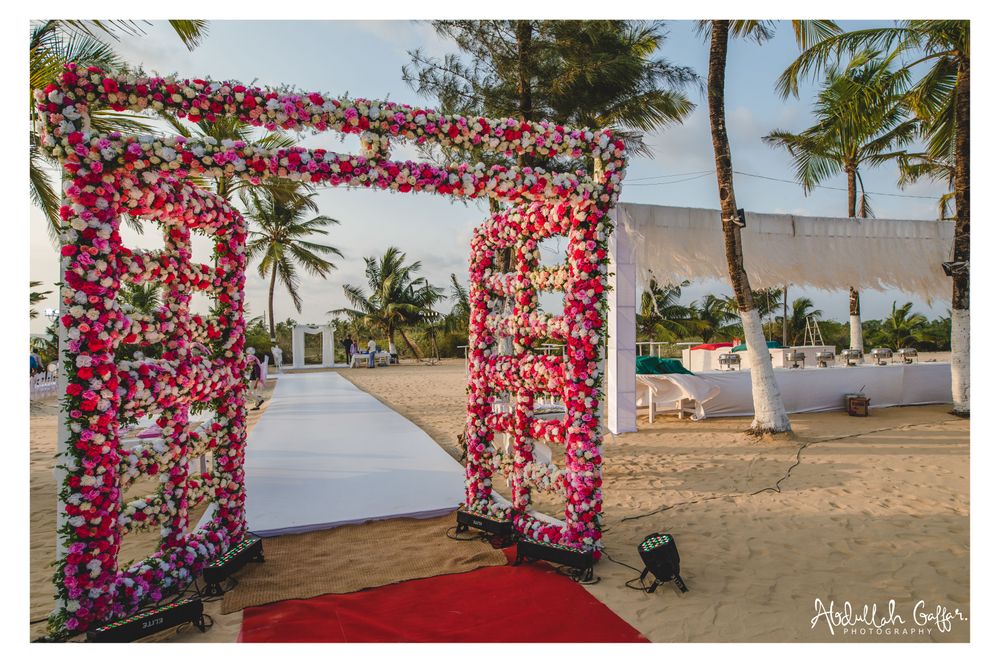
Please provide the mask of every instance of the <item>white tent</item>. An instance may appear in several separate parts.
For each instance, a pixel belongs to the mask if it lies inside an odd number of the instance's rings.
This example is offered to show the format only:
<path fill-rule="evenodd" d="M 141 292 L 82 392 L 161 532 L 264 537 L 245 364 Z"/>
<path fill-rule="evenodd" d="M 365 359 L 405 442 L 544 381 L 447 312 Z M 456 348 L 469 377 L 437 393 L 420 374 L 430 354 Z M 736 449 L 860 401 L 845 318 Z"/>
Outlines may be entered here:
<path fill-rule="evenodd" d="M 909 220 L 828 218 L 746 213 L 747 226 L 741 230 L 746 269 L 753 289 L 791 284 L 829 290 L 898 288 L 929 301 L 949 296 L 951 283 L 940 265 L 950 259 L 955 224 L 950 222 Z M 616 207 L 616 229 L 612 244 L 612 291 L 609 297 L 609 334 L 607 390 L 609 409 L 609 429 L 614 433 L 635 431 L 635 341 L 636 285 L 654 277 L 660 284 L 688 279 L 728 278 L 719 210 L 622 203 Z"/>
<path fill-rule="evenodd" d="M 304 356 L 305 352 L 305 334 L 322 334 L 322 358 L 320 366 L 326 368 L 334 367 L 334 332 L 332 327 L 328 325 L 307 325 L 299 324 L 294 327 L 292 340 L 293 358 L 293 369 L 302 369 L 307 367 Z"/>

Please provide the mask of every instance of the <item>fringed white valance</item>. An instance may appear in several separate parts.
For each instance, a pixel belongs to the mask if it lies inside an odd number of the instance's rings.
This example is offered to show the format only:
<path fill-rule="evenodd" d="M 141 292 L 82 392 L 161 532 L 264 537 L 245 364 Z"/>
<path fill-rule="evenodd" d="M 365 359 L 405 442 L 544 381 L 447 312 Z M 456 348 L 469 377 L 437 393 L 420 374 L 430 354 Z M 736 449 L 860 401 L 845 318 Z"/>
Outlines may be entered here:
<path fill-rule="evenodd" d="M 950 260 L 954 229 L 953 222 L 883 219 L 859 219 L 812 217 L 746 212 L 747 226 L 741 230 L 746 269 L 753 289 L 791 284 L 827 290 L 846 290 L 850 285 L 860 289 L 884 290 L 894 288 L 919 296 L 928 302 L 949 297 L 951 281 L 943 272 L 941 263 Z M 728 278 L 719 210 L 619 203 L 618 210 L 635 250 L 636 276 L 641 283 L 653 278 L 662 283 L 693 279 Z"/>

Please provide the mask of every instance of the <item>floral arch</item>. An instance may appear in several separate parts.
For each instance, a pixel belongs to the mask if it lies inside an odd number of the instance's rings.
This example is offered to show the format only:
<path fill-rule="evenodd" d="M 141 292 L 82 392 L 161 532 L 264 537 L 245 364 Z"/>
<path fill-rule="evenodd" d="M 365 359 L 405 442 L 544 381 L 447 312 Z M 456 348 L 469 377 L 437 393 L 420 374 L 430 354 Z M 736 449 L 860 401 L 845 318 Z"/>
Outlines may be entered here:
<path fill-rule="evenodd" d="M 521 536 L 599 556 L 601 501 L 601 400 L 610 209 L 616 201 L 625 167 L 624 143 L 608 131 L 569 130 L 553 124 L 454 116 L 392 103 L 277 92 L 234 83 L 111 74 L 69 65 L 57 82 L 35 92 L 42 148 L 64 165 L 62 324 L 65 328 L 62 469 L 54 631 L 78 632 L 129 614 L 185 587 L 206 564 L 243 539 L 246 530 L 243 477 L 245 433 L 243 312 L 246 226 L 243 217 L 222 198 L 192 186 L 187 176 L 236 176 L 255 182 L 276 176 L 321 185 L 345 185 L 473 198 L 487 197 L 509 205 L 478 228 L 472 242 L 469 398 L 466 436 L 468 449 L 466 510 L 510 521 Z M 246 143 L 91 131 L 89 109 L 105 107 L 120 111 L 162 110 L 195 121 L 226 116 L 268 129 L 361 134 L 362 155 L 296 147 L 268 151 Z M 390 159 L 392 141 L 435 144 L 445 151 L 473 146 L 493 153 L 600 160 L 601 174 L 461 163 L 445 166 Z M 123 310 L 116 298 L 121 283 L 157 280 L 167 288 L 167 305 L 148 318 Z M 119 215 L 157 222 L 164 235 L 163 251 L 132 251 L 121 244 Z M 120 569 L 118 555 L 124 532 L 159 527 L 160 549 L 146 559 Z M 126 449 L 121 444 L 121 425 L 152 414 L 163 431 L 163 439 Z M 557 267 L 539 267 L 538 241 L 554 235 L 568 236 L 567 260 Z M 532 490 L 559 491 L 567 497 L 562 520 L 531 510 Z M 215 238 L 214 265 L 191 263 L 191 232 Z M 562 399 L 567 415 L 554 421 L 534 417 L 534 399 L 541 395 Z M 142 474 L 160 479 L 156 493 L 124 504 L 124 491 Z M 564 445 L 565 469 L 535 455 L 534 440 Z M 549 315 L 537 309 L 539 291 L 563 292 L 563 315 Z M 218 304 L 206 318 L 187 309 L 194 291 L 206 292 Z M 566 343 L 564 358 L 532 353 L 534 342 L 548 337 Z M 499 468 L 508 474 L 514 500 L 509 503 L 492 490 L 492 476 Z M 191 472 L 190 460 L 208 451 L 214 458 L 208 473 Z M 210 511 L 192 529 L 188 512 L 207 499 Z M 501 272 L 497 257 L 509 249 L 515 256 L 514 272 Z M 157 347 L 159 358 L 122 357 L 127 350 Z M 197 428 L 188 424 L 191 410 L 209 410 L 213 415 Z M 514 404 L 513 411 L 496 412 L 493 405 L 503 398 Z M 506 452 L 493 442 L 503 432 L 512 443 Z M 502 340 L 509 339 L 514 354 L 499 354 Z"/>

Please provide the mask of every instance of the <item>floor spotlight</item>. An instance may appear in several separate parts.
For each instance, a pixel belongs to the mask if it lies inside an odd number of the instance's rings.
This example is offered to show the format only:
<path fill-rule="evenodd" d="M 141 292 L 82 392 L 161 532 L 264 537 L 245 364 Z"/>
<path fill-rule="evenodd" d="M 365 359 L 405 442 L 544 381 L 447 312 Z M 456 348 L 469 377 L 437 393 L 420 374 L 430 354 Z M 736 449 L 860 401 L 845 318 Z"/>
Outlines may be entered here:
<path fill-rule="evenodd" d="M 645 589 L 647 593 L 653 593 L 660 584 L 672 581 L 682 593 L 689 591 L 680 574 L 680 568 L 679 553 L 674 538 L 669 534 L 654 533 L 645 537 L 638 547 L 638 552 L 645 566 L 640 577 L 643 584 L 647 575 L 652 573 L 655 579 L 651 586 Z"/>

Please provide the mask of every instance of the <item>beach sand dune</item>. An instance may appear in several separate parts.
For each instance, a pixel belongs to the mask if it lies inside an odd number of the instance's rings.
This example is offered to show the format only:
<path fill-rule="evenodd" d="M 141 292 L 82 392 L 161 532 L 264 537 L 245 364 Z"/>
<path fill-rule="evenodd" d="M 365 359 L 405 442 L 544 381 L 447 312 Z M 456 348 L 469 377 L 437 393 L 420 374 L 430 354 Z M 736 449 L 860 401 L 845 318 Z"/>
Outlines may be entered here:
<path fill-rule="evenodd" d="M 669 585 L 650 595 L 623 586 L 637 573 L 606 559 L 595 568 L 601 581 L 586 588 L 653 641 L 905 641 L 969 641 L 969 621 L 950 620 L 950 630 L 914 613 L 934 613 L 938 606 L 969 615 L 969 422 L 949 416 L 946 405 L 873 410 L 869 418 L 852 418 L 843 413 L 793 415 L 794 437 L 762 440 L 744 435 L 748 418 L 681 421 L 664 414 L 653 425 L 640 418 L 638 433 L 606 437 L 604 474 L 605 542 L 609 558 L 641 568 L 635 545 L 648 533 L 664 530 L 676 536 L 689 593 L 680 595 Z M 456 459 L 462 454 L 457 437 L 464 429 L 466 375 L 461 360 L 448 360 L 433 366 L 413 363 L 373 370 L 343 369 L 344 376 L 420 426 Z M 36 405 L 31 420 L 31 617 L 44 616 L 51 607 L 51 562 L 54 556 L 54 488 L 55 408 Z M 879 619 L 888 615 L 890 599 L 895 601 L 898 620 L 878 634 L 865 625 L 829 630 L 826 617 L 815 620 L 818 602 L 842 612 L 847 601 L 857 613 L 874 603 Z M 216 602 L 206 607 L 217 623 L 208 633 L 186 632 L 175 641 L 235 641 L 241 614 L 219 615 Z M 152 549 L 154 542 L 137 540 L 125 542 L 140 551 Z M 538 507 L 555 511 L 557 501 L 546 497 Z M 32 626 L 32 637 L 42 634 L 44 623 Z M 261 411 L 251 413 L 251 425 Z"/>

